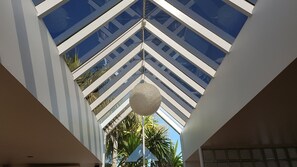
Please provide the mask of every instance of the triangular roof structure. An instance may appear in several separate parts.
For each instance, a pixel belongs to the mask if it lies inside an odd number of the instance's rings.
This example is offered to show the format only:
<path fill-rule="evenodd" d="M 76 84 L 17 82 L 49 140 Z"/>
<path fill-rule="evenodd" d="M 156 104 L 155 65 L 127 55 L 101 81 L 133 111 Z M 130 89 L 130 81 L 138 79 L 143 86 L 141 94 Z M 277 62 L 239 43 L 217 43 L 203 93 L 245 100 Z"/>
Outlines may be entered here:
<path fill-rule="evenodd" d="M 39 17 L 43 19 L 57 46 L 60 56 L 64 58 L 73 74 L 73 78 L 81 88 L 83 94 L 88 101 L 98 120 L 107 132 L 119 123 L 131 111 L 128 100 L 130 90 L 142 80 L 155 85 L 160 91 L 163 98 L 158 114 L 180 133 L 207 87 L 210 83 L 224 58 L 231 51 L 232 45 L 248 17 L 252 15 L 255 0 L 123 0 L 34 0 Z"/>

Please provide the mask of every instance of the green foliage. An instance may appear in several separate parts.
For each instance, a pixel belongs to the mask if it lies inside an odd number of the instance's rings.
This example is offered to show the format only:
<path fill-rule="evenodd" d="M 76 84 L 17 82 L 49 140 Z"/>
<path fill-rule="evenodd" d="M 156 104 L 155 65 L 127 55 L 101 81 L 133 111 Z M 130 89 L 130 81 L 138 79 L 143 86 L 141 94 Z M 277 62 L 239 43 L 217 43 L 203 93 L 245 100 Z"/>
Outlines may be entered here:
<path fill-rule="evenodd" d="M 110 103 L 113 99 L 109 98 L 108 98 L 104 100 L 92 111 L 96 114 L 95 115 L 97 114 Z M 93 96 L 97 96 L 93 94 L 95 93 L 92 93 L 88 95 L 87 99 L 89 102 L 90 103 L 91 103 L 97 99 L 98 98 Z"/>
<path fill-rule="evenodd" d="M 112 166 L 138 167 L 142 166 L 142 159 L 141 159 L 135 163 L 127 163 L 125 162 L 131 153 L 142 143 L 142 139 L 141 134 L 142 134 L 141 127 L 141 117 L 136 114 L 132 112 L 107 136 L 107 142 L 106 151 L 107 159 L 110 160 L 115 157 L 114 153 L 116 153 L 117 160 L 112 162 L 118 162 Z M 146 147 L 157 157 L 159 161 L 151 163 L 151 166 L 166 167 L 182 167 L 182 161 L 181 154 L 177 154 L 177 150 L 178 142 L 174 145 L 169 138 L 167 134 L 168 129 L 165 128 L 158 124 L 156 120 L 151 116 L 147 116 L 149 117 L 145 117 L 145 129 Z M 116 138 L 117 148 L 113 148 L 114 144 Z"/>
<path fill-rule="evenodd" d="M 82 90 L 83 90 L 100 77 L 109 70 L 109 67 L 102 67 L 104 68 L 98 69 L 96 68 L 88 71 L 86 72 L 76 79 L 77 82 L 81 89 Z"/>
<path fill-rule="evenodd" d="M 75 70 L 78 66 L 79 68 L 80 63 L 81 64 L 79 59 L 78 56 L 77 52 L 75 52 L 74 55 L 72 55 L 64 54 L 63 57 L 66 63 L 70 70 L 71 71 Z"/>

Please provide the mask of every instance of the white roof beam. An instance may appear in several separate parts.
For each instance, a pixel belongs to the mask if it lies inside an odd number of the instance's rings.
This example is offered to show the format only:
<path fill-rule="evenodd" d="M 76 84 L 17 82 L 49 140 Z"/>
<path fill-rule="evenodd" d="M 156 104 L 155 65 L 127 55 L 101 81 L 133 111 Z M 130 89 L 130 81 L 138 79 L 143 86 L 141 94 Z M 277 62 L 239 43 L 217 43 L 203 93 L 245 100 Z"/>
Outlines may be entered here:
<path fill-rule="evenodd" d="M 166 99 L 172 104 L 180 111 L 188 118 L 190 117 L 191 113 L 188 111 L 182 106 L 178 103 L 170 96 L 164 91 L 156 84 L 147 77 L 146 76 L 145 81 L 148 83 L 152 84 L 159 89 L 160 93 L 161 93 L 162 97 Z"/>
<path fill-rule="evenodd" d="M 96 31 L 106 23 L 114 18 L 119 14 L 126 9 L 136 1 L 137 0 L 123 0 L 111 9 L 95 20 L 82 29 L 66 40 L 57 47 L 60 55 L 64 53 L 75 45 L 77 44 L 88 37 L 94 32 Z"/>
<path fill-rule="evenodd" d="M 72 72 L 73 74 L 74 80 L 77 79 L 77 78 L 88 70 L 98 62 L 99 62 L 105 57 L 127 40 L 132 36 L 139 30 L 141 29 L 142 25 L 141 26 L 141 21 L 139 21 L 131 28 L 124 33 L 110 44 L 99 52 L 86 62 L 80 66 L 74 71 Z"/>
<path fill-rule="evenodd" d="M 186 122 L 182 119 L 173 111 L 168 107 L 165 103 L 161 102 L 161 107 L 170 115 L 177 121 L 180 125 L 185 126 Z"/>
<path fill-rule="evenodd" d="M 214 77 L 214 76 L 216 72 L 214 69 L 198 58 L 186 49 L 180 45 L 172 39 L 157 28 L 154 26 L 148 21 L 146 21 L 146 25 L 145 25 L 148 30 L 154 34 L 164 42 L 171 46 L 173 48 L 198 67 L 200 68 L 211 76 Z"/>
<path fill-rule="evenodd" d="M 224 2 L 225 2 L 236 9 L 241 12 L 247 16 L 251 16 L 254 8 L 254 5 L 251 4 L 244 0 L 224 0 Z"/>
<path fill-rule="evenodd" d="M 64 4 L 70 0 L 45 0 L 45 1 L 36 6 L 37 14 L 38 17 L 41 18 L 45 16 L 56 9 Z"/>
<path fill-rule="evenodd" d="M 151 72 L 152 74 L 158 78 L 165 84 L 170 88 L 175 91 L 178 95 L 186 101 L 193 107 L 195 108 L 197 104 L 194 100 L 193 100 L 187 95 L 177 87 L 169 80 L 161 74 L 149 64 L 147 62 L 145 65 L 145 68 Z"/>
<path fill-rule="evenodd" d="M 177 68 L 164 58 L 151 48 L 151 47 L 144 43 L 143 46 L 146 51 L 160 62 L 165 66 L 171 70 L 173 72 L 187 83 L 190 85 L 202 95 L 204 94 L 205 89 L 190 78 Z"/>
<path fill-rule="evenodd" d="M 171 118 L 167 116 L 164 110 L 160 110 L 162 109 L 160 108 L 157 110 L 157 114 L 162 118 L 174 129 L 180 134 L 181 134 L 182 130 L 182 128 L 175 123 Z"/>
<path fill-rule="evenodd" d="M 97 120 L 98 120 L 104 116 L 111 108 L 115 105 L 125 96 L 141 81 L 141 76 L 139 77 L 133 82 L 122 92 L 114 99 L 103 109 L 96 115 Z M 98 105 L 95 106 L 92 106 L 93 102 L 91 105 L 92 110 L 93 109 Z M 100 95 L 99 99 L 101 97 Z M 99 102 L 98 106 L 100 104 Z M 121 85 L 120 83 L 119 85 Z"/>
<path fill-rule="evenodd" d="M 207 40 L 219 48 L 226 53 L 228 53 L 230 50 L 231 46 L 232 45 L 214 33 L 188 16 L 186 15 L 181 11 L 176 8 L 165 0 L 150 0 L 153 2 L 159 7 L 166 12 L 183 23 L 185 25 Z"/>
<path fill-rule="evenodd" d="M 129 97 L 125 102 L 120 105 L 116 110 L 112 112 L 113 113 L 109 115 L 101 124 L 101 125 L 103 128 L 111 122 L 109 121 L 111 121 L 122 111 L 129 105 Z"/>
<path fill-rule="evenodd" d="M 111 87 L 107 90 L 93 102 L 90 106 L 92 110 L 94 109 L 110 95 L 118 88 L 123 84 L 135 73 L 142 67 L 142 62 L 140 62 L 136 65 L 120 79 Z"/>
<path fill-rule="evenodd" d="M 85 89 L 84 88 L 83 93 L 84 97 L 85 97 L 89 94 L 99 86 L 107 79 L 117 71 L 123 66 L 131 59 L 138 54 L 141 50 L 141 44 L 140 44 L 136 47 L 130 52 L 126 55 L 117 63 L 111 68 L 96 80 L 89 86 Z"/>

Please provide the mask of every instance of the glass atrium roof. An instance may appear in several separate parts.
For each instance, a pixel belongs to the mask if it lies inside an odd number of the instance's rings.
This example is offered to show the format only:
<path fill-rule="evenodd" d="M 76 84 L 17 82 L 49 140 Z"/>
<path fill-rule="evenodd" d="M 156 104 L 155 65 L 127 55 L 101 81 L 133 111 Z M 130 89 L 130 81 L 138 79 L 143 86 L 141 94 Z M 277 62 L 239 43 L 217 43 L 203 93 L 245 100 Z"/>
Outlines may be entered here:
<path fill-rule="evenodd" d="M 121 120 L 115 118 L 124 118 L 131 110 L 128 99 L 130 90 L 142 80 L 155 85 L 160 91 L 163 98 L 161 108 L 157 113 L 175 129 L 181 129 L 186 123 L 208 85 L 215 76 L 216 71 L 231 47 L 247 19 L 252 13 L 253 6 L 257 0 L 130 0 L 33 0 L 40 18 L 42 18 L 58 48 L 60 56 L 62 56 L 72 72 L 74 79 L 80 87 L 85 97 L 98 120 L 107 132 Z"/>

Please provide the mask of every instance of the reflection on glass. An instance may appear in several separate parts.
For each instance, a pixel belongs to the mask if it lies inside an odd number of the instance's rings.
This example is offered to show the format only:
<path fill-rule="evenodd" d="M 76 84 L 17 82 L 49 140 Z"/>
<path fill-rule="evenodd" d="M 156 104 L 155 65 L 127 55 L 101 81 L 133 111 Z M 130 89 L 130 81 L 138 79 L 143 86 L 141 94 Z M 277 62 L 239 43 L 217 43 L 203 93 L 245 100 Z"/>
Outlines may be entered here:
<path fill-rule="evenodd" d="M 141 42 L 135 35 L 133 36 L 118 47 L 91 68 L 84 73 L 76 80 L 81 89 L 83 90 L 87 87 L 97 79 L 101 76 L 110 68 L 116 63 L 122 59 L 125 55 Z"/>
<path fill-rule="evenodd" d="M 112 7 L 121 0 L 87 0 L 89 1 L 83 0 L 69 0 L 69 1 L 46 16 L 43 19 L 50 33 L 55 41 L 57 45 L 65 40 L 85 26 L 90 23 L 94 20 Z"/>
<path fill-rule="evenodd" d="M 168 0 L 171 3 L 176 7 L 178 8 L 195 20 L 200 23 L 204 23 L 204 24 L 207 28 L 211 28 L 210 26 L 214 25 L 230 35 L 235 38 L 237 36 L 241 29 L 247 18 L 247 16 L 246 16 L 234 8 L 225 3 L 224 1 L 220 0 L 177 0 L 180 3 L 176 3 L 176 0 Z M 204 19 L 199 19 L 202 17 Z"/>
<path fill-rule="evenodd" d="M 198 35 L 190 29 L 186 27 L 172 17 L 166 13 L 159 9 L 156 9 L 149 17 L 149 19 L 152 24 L 161 30 L 174 40 L 190 51 L 195 50 L 197 50 L 195 55 L 197 56 L 208 64 L 210 65 L 214 63 L 219 65 L 222 61 L 225 55 L 225 53 L 223 52 L 206 40 Z M 213 62 L 208 62 L 211 61 Z"/>
<path fill-rule="evenodd" d="M 80 43 L 78 44 L 72 49 L 66 53 L 65 52 L 66 57 L 73 57 L 77 55 L 79 61 L 79 65 L 85 62 L 95 54 L 97 53 L 118 37 L 129 28 L 137 22 L 140 18 L 141 17 L 135 13 L 132 9 L 128 9 L 128 10 L 123 12 L 113 20 L 109 22 L 102 27 L 86 39 Z M 136 42 L 134 39 L 129 39 L 129 40 L 125 42 L 125 45 L 129 46 Z"/>
<path fill-rule="evenodd" d="M 111 108 L 99 121 L 99 122 L 103 122 L 105 120 L 119 107 L 129 98 L 129 94 L 127 94 L 127 95 L 123 97 L 120 101 Z M 123 111 L 126 111 L 124 110 L 128 107 L 124 108 L 123 107 Z"/>
<path fill-rule="evenodd" d="M 153 34 L 150 33 L 151 36 L 148 38 L 151 40 L 146 40 L 147 42 L 152 44 L 159 48 L 164 52 L 160 55 L 163 55 L 167 60 L 171 58 L 177 63 L 181 65 L 185 68 L 190 72 L 199 78 L 204 82 L 207 84 L 210 82 L 211 78 L 209 75 L 208 75 L 202 70 L 194 65 L 182 55 L 177 52 L 172 48 L 164 42 L 163 42 L 157 37 Z"/>
<path fill-rule="evenodd" d="M 158 61 L 153 57 L 149 55 L 148 57 L 147 55 L 147 59 L 151 60 L 153 62 L 158 65 L 159 69 L 157 69 L 158 71 L 161 70 L 167 73 L 168 74 L 174 79 L 187 89 L 191 92 L 196 96 L 199 98 L 201 97 L 201 94 L 198 92 L 193 88 L 185 82 L 173 72 L 169 69 L 164 66 L 163 64 Z"/>
<path fill-rule="evenodd" d="M 139 71 L 134 74 L 125 82 L 117 89 L 104 100 L 92 111 L 96 114 L 100 112 L 102 110 L 115 98 L 127 87 L 130 85 L 133 80 L 135 80 L 136 76 L 139 76 L 140 74 L 140 72 Z M 96 97 L 97 99 L 100 95 L 97 97 Z M 118 107 L 117 105 L 116 109 Z"/>
<path fill-rule="evenodd" d="M 194 108 L 186 101 L 178 94 L 170 88 L 164 83 L 160 80 L 158 79 L 160 78 L 155 77 L 154 76 L 153 74 L 149 72 L 149 74 L 155 78 L 160 84 L 165 87 L 165 91 L 167 89 L 169 91 L 179 99 L 185 104 L 186 104 L 187 107 L 191 109 L 191 110 L 187 110 L 190 112 L 192 112 L 192 108 L 193 110 Z M 176 100 L 178 100 L 174 98 L 176 97 L 172 97 Z"/>

